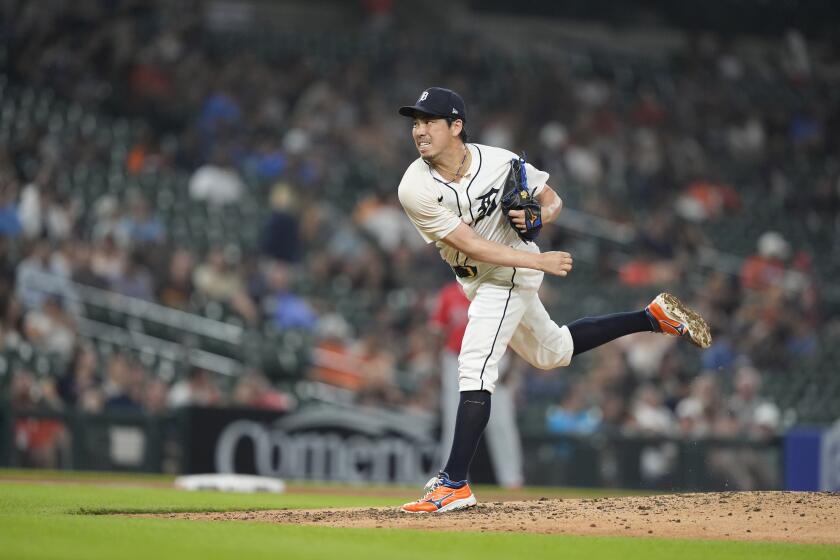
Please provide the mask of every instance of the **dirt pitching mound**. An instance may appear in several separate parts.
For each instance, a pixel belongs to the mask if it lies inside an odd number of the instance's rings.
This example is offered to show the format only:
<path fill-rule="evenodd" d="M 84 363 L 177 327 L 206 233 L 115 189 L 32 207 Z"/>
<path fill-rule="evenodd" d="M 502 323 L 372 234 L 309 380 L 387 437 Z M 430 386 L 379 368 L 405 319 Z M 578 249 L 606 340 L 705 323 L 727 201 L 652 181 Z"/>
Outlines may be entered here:
<path fill-rule="evenodd" d="M 509 532 L 552 534 L 767 541 L 807 543 L 840 544 L 840 533 L 837 529 L 840 516 L 840 493 L 734 492 L 589 499 L 541 499 L 532 501 L 482 503 L 470 510 L 440 514 L 405 514 L 395 508 L 375 508 L 249 511 L 243 512 L 166 514 L 158 517 L 198 520 L 241 521 L 293 524 L 327 525 L 337 527 Z"/>

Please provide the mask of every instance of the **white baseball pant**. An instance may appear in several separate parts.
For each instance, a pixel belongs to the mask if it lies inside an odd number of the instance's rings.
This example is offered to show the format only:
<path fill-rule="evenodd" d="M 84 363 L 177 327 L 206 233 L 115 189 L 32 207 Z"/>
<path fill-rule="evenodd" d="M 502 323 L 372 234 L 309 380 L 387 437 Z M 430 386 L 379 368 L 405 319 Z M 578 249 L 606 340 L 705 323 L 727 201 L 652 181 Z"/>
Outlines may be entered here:
<path fill-rule="evenodd" d="M 484 283 L 479 286 L 468 310 L 468 322 L 459 357 L 459 391 L 484 390 L 493 393 L 498 376 L 498 365 L 508 346 L 529 363 L 538 369 L 551 369 L 569 365 L 573 352 L 573 340 L 567 327 L 557 325 L 550 317 L 535 291 L 518 289 L 515 283 L 516 272 L 513 271 L 511 285 L 505 286 L 494 283 Z"/>

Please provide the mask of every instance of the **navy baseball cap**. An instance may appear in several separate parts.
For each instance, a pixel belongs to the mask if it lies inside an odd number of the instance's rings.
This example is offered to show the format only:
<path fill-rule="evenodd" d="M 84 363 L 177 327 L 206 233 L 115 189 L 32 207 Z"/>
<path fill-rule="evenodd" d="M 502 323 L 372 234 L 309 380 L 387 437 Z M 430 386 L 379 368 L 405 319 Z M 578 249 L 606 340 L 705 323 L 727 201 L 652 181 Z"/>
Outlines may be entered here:
<path fill-rule="evenodd" d="M 413 117 L 418 113 L 434 116 L 448 118 L 459 119 L 466 122 L 466 114 L 464 102 L 460 95 L 453 91 L 445 88 L 435 87 L 430 87 L 422 92 L 415 105 L 400 107 L 399 114 L 408 117 Z"/>

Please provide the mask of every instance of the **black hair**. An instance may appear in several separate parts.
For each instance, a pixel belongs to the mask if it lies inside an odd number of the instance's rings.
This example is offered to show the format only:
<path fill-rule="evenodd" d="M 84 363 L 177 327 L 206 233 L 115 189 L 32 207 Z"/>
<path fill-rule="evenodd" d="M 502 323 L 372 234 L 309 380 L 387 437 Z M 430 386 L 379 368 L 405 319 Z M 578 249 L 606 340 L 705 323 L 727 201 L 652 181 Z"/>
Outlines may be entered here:
<path fill-rule="evenodd" d="M 465 145 L 468 141 L 468 134 L 466 128 L 465 122 L 461 119 L 457 119 L 449 117 L 446 117 L 446 120 L 450 128 L 455 121 L 456 120 L 462 120 L 462 129 L 459 135 L 459 137 Z"/>

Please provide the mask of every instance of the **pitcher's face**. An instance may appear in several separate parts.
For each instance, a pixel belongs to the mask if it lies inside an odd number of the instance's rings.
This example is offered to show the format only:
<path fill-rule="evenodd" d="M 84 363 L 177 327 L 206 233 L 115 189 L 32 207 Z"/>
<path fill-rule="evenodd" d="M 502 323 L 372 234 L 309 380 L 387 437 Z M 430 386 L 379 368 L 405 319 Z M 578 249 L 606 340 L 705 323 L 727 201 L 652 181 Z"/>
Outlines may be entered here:
<path fill-rule="evenodd" d="M 412 135 L 417 149 L 421 157 L 426 160 L 434 160 L 442 153 L 452 146 L 460 133 L 462 126 L 461 121 L 457 120 L 450 126 L 446 119 L 439 117 L 416 115 L 413 122 Z"/>

